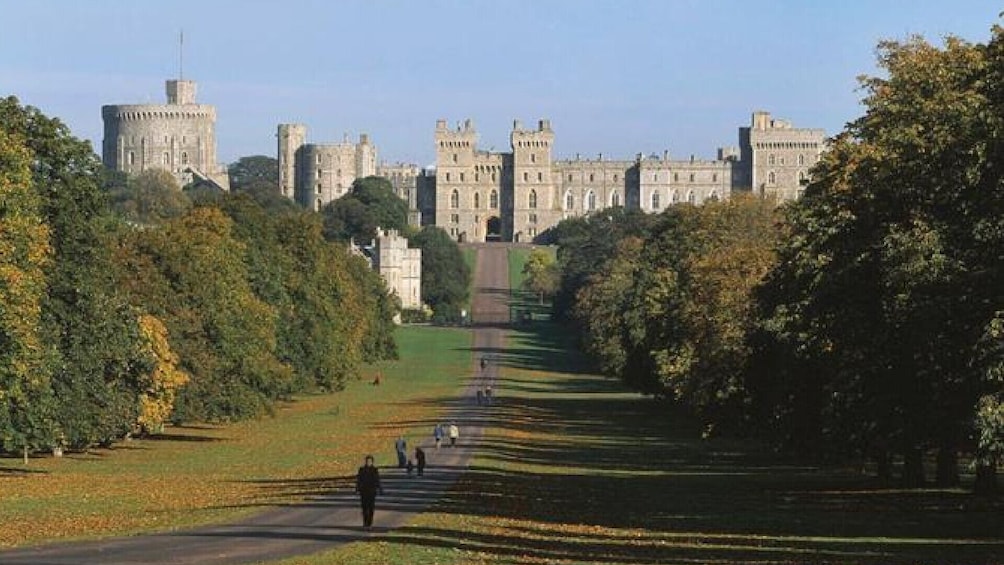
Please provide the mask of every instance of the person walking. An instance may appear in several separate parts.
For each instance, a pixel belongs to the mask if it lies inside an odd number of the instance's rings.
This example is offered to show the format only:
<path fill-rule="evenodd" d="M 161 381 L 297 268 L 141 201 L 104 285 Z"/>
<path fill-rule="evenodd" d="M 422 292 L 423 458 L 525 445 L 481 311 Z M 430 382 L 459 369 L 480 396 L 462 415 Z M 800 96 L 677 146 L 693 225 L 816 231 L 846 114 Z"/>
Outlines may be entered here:
<path fill-rule="evenodd" d="M 459 439 L 459 428 L 455 423 L 451 423 L 449 427 L 448 432 L 451 447 L 455 447 L 458 439 Z"/>
<path fill-rule="evenodd" d="M 444 427 L 442 423 L 438 423 L 434 428 L 433 434 L 435 442 L 436 449 L 439 449 L 444 436 Z"/>
<path fill-rule="evenodd" d="M 407 461 L 407 445 L 406 441 L 403 436 L 399 436 L 395 442 L 395 447 L 397 456 L 398 466 L 400 468 L 405 468 Z"/>
<path fill-rule="evenodd" d="M 424 474 L 424 470 L 426 466 L 426 456 L 424 450 L 419 447 L 415 447 L 415 457 L 417 472 L 417 476 L 422 477 Z"/>
<path fill-rule="evenodd" d="M 484 393 L 485 401 L 487 405 L 491 405 L 493 396 L 492 397 L 493 393 L 491 384 L 487 384 L 485 388 Z"/>
<path fill-rule="evenodd" d="M 479 388 L 476 392 L 477 405 L 482 405 L 484 400 L 483 391 Z"/>
<path fill-rule="evenodd" d="M 374 464 L 374 459 L 372 455 L 367 455 L 364 460 L 364 465 L 360 467 L 357 474 L 355 491 L 359 494 L 363 517 L 363 526 L 367 528 L 372 527 L 375 510 L 375 505 L 377 494 L 383 495 L 384 492 L 381 483 L 378 469 Z"/>

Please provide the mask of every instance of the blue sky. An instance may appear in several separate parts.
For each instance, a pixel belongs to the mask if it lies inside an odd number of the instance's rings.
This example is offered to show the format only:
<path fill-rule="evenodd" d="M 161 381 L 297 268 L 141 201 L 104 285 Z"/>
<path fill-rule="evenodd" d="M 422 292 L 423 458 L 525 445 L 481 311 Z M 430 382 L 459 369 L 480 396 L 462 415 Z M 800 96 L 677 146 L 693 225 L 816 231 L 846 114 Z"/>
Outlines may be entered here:
<path fill-rule="evenodd" d="M 307 123 L 309 141 L 325 142 L 369 132 L 384 161 L 433 162 L 433 130 L 437 117 L 453 123 L 472 117 L 481 136 L 481 148 L 506 149 L 513 118 L 529 124 L 548 117 L 556 133 L 555 156 L 631 158 L 640 151 L 712 157 L 717 146 L 736 144 L 736 127 L 747 124 L 753 110 L 762 109 L 806 127 L 821 127 L 832 135 L 861 113 L 856 76 L 875 73 L 876 42 L 920 34 L 937 43 L 946 34 L 986 42 L 1003 6 L 988 0 L 772 0 L 577 0 L 427 1 L 99 0 L 0 0 L 0 95 L 12 94 L 67 123 L 75 134 L 101 147 L 101 104 L 164 102 L 164 80 L 178 76 L 178 34 L 185 30 L 184 76 L 199 82 L 199 101 L 217 106 L 218 154 L 226 162 L 251 154 L 275 155 L 275 126 L 282 122 Z"/>

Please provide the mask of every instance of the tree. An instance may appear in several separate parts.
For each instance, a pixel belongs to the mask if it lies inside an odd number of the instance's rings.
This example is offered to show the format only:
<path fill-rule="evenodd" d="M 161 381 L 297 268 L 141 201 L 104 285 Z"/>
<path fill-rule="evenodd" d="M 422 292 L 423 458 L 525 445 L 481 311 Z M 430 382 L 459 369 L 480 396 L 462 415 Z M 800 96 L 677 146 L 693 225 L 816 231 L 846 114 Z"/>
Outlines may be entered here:
<path fill-rule="evenodd" d="M 971 432 L 980 397 L 994 388 L 973 360 L 981 357 L 981 339 L 1002 307 L 1001 213 L 1004 209 L 1004 185 L 999 165 L 1004 138 L 999 103 L 1004 97 L 1004 84 L 993 69 L 1001 69 L 1001 29 L 995 29 L 993 40 L 985 47 L 949 37 L 941 49 L 918 38 L 880 44 L 879 62 L 888 76 L 863 78 L 866 113 L 833 140 L 802 200 L 788 208 L 777 268 L 770 273 L 759 297 L 764 323 L 753 337 L 762 365 L 749 380 L 762 421 L 773 422 L 797 436 L 787 438 L 802 446 L 830 445 L 840 453 L 866 453 L 878 459 L 880 472 L 888 472 L 890 452 L 903 456 L 903 483 L 914 486 L 924 483 L 923 456 L 930 448 L 938 451 L 938 483 L 957 483 L 957 451 Z"/>
<path fill-rule="evenodd" d="M 0 129 L 23 140 L 31 153 L 31 185 L 39 198 L 42 216 L 49 230 L 52 259 L 44 268 L 48 288 L 41 309 L 43 335 L 52 352 L 52 391 L 56 403 L 51 412 L 55 432 L 70 448 L 114 441 L 130 431 L 137 415 L 137 384 L 149 361 L 143 350 L 136 316 L 115 284 L 117 264 L 109 260 L 109 241 L 120 226 L 109 219 L 106 199 L 100 183 L 107 177 L 88 143 L 74 138 L 59 120 L 47 117 L 35 108 L 21 106 L 15 97 L 0 99 Z"/>
<path fill-rule="evenodd" d="M 264 188 L 273 191 L 278 194 L 278 161 L 272 157 L 261 155 L 240 157 L 235 163 L 230 164 L 228 168 L 231 190 L 235 192 L 241 192 Z"/>
<path fill-rule="evenodd" d="M 170 172 L 163 169 L 153 168 L 142 172 L 128 179 L 124 187 L 114 187 L 110 194 L 113 208 L 128 220 L 143 224 L 156 224 L 182 215 L 193 205 Z"/>
<path fill-rule="evenodd" d="M 434 310 L 434 320 L 453 322 L 460 321 L 462 307 L 469 297 L 469 289 L 471 278 L 470 270 L 457 244 L 444 229 L 432 226 L 427 226 L 409 239 L 411 243 L 422 250 L 422 300 Z"/>
<path fill-rule="evenodd" d="M 146 314 L 140 317 L 139 323 L 149 354 L 155 361 L 152 371 L 144 379 L 144 389 L 139 398 L 140 408 L 136 424 L 145 433 L 158 433 L 170 416 L 174 408 L 174 402 L 178 389 L 190 380 L 189 376 L 179 368 L 179 358 L 170 346 L 167 329 L 156 317 Z"/>
<path fill-rule="evenodd" d="M 407 220 L 407 203 L 395 194 L 389 180 L 382 177 L 371 176 L 354 181 L 349 194 L 328 204 L 322 212 L 325 219 L 325 237 L 330 241 L 348 241 L 352 239 L 364 243 L 371 241 L 376 237 L 376 228 L 394 229 L 406 236 L 410 230 Z"/>
<path fill-rule="evenodd" d="M 0 272 L 0 449 L 7 451 L 21 450 L 27 463 L 27 452 L 43 447 L 51 447 L 55 430 L 51 420 L 52 399 L 50 385 L 50 370 L 42 335 L 41 309 L 46 289 L 44 269 L 51 260 L 52 249 L 49 244 L 49 231 L 42 219 L 38 194 L 31 188 L 30 153 L 20 139 L 0 128 Z"/>
<path fill-rule="evenodd" d="M 559 289 L 560 279 L 560 273 L 553 255 L 542 249 L 536 248 L 530 252 L 522 271 L 525 276 L 524 285 L 531 291 L 539 296 L 540 304 L 544 304 L 544 298 L 555 293 Z"/>

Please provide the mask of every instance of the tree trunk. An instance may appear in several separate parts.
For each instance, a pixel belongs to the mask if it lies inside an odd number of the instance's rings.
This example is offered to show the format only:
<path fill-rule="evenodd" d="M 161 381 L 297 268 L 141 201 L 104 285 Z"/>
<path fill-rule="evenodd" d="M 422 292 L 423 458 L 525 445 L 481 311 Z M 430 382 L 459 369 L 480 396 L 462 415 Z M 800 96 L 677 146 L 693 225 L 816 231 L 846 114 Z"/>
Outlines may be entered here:
<path fill-rule="evenodd" d="M 918 488 L 924 486 L 925 482 L 925 477 L 923 463 L 923 451 L 919 448 L 908 448 L 904 454 L 904 461 L 901 478 L 903 487 L 908 488 Z"/>
<path fill-rule="evenodd" d="M 998 491 L 996 471 L 996 461 L 989 463 L 983 462 L 977 463 L 974 487 L 974 493 L 981 495 L 995 495 Z"/>
<path fill-rule="evenodd" d="M 937 454 L 936 484 L 940 487 L 954 487 L 959 486 L 961 481 L 958 466 L 958 454 L 955 448 L 946 444 L 940 447 Z"/>
<path fill-rule="evenodd" d="M 23 447 L 23 461 L 24 465 L 29 465 L 28 447 L 29 446 L 25 445 Z"/>

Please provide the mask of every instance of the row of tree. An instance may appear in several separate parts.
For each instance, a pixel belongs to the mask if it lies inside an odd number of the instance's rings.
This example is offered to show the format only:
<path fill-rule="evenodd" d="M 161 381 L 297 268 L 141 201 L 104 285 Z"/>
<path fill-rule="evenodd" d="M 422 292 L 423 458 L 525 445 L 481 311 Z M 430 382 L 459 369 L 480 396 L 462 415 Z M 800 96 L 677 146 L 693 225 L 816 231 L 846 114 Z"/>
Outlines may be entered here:
<path fill-rule="evenodd" d="M 889 475 L 893 459 L 902 460 L 902 479 L 907 486 L 923 484 L 925 454 L 937 453 L 937 482 L 957 485 L 960 450 L 973 455 L 979 490 L 992 490 L 1004 449 L 1004 56 L 1004 31 L 996 27 L 988 44 L 972 44 L 951 37 L 939 48 L 919 38 L 881 44 L 879 61 L 888 76 L 863 79 L 865 114 L 833 139 L 802 199 L 776 209 L 771 202 L 734 196 L 730 201 L 672 208 L 652 219 L 618 211 L 562 223 L 555 231 L 563 277 L 554 307 L 578 322 L 588 348 L 604 370 L 642 390 L 676 399 L 691 407 L 711 426 L 758 431 L 801 453 L 843 457 L 853 455 L 873 457 L 880 474 Z"/>
<path fill-rule="evenodd" d="M 260 415 L 294 392 L 338 389 L 362 362 L 396 355 L 391 322 L 399 306 L 365 260 L 324 239 L 322 217 L 271 197 L 257 198 L 251 193 L 228 195 L 206 190 L 182 193 L 169 175 L 150 172 L 129 180 L 105 171 L 87 143 L 74 138 L 63 124 L 12 98 L 0 99 L 0 450 L 25 453 L 62 447 L 77 448 L 113 442 L 133 432 L 156 430 L 166 421 L 226 421 Z"/>

